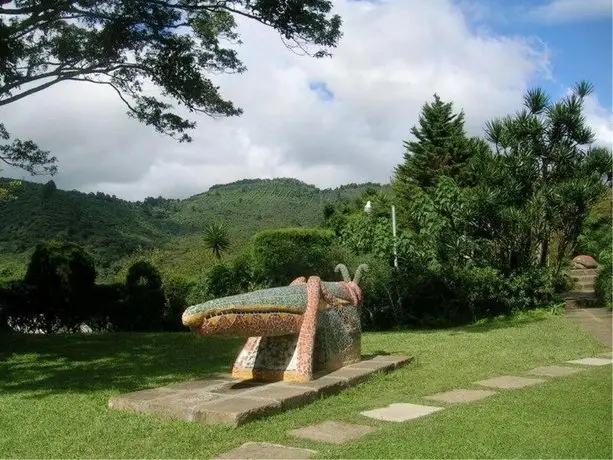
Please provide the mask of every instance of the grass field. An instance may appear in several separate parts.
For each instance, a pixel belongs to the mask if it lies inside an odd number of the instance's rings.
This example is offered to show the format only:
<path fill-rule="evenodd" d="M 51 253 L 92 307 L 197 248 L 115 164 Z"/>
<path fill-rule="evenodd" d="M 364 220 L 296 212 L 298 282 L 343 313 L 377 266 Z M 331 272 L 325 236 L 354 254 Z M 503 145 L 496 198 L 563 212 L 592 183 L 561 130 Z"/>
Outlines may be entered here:
<path fill-rule="evenodd" d="M 417 358 L 414 363 L 392 373 L 375 377 L 356 387 L 304 407 L 235 428 L 202 425 L 110 410 L 106 406 L 108 396 L 227 371 L 241 343 L 233 339 L 202 339 L 186 333 L 49 336 L 24 336 L 12 334 L 0 336 L 0 457 L 78 458 L 208 458 L 249 441 L 263 441 L 315 449 L 321 458 L 611 458 L 611 366 L 591 368 L 580 374 L 557 378 L 539 386 L 505 392 L 479 402 L 449 408 L 419 420 L 399 424 L 379 422 L 360 416 L 358 412 L 396 402 L 429 403 L 420 398 L 439 391 L 468 386 L 472 381 L 504 374 L 520 374 L 536 366 L 558 363 L 607 351 L 604 345 L 562 317 L 541 314 L 449 330 L 364 334 L 363 353 L 411 354 Z M 349 444 L 332 446 L 286 436 L 287 430 L 330 419 L 376 425 L 377 431 Z"/>

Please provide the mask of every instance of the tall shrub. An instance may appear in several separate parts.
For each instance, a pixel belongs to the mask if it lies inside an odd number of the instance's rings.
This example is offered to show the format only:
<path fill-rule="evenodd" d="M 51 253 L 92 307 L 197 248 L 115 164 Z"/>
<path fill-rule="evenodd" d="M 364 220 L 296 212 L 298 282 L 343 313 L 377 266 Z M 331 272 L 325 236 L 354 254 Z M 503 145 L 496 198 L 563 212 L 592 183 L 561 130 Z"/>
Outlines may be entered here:
<path fill-rule="evenodd" d="M 48 333 L 54 332 L 60 329 L 75 330 L 81 322 L 87 319 L 91 313 L 91 299 L 95 284 L 96 272 L 93 260 L 81 247 L 75 244 L 50 241 L 38 245 L 33 253 L 24 279 L 25 283 L 35 287 L 34 295 L 37 313 L 41 320 L 39 327 Z"/>
<path fill-rule="evenodd" d="M 262 231 L 253 236 L 251 241 L 253 268 L 256 279 L 269 286 L 280 286 L 289 284 L 295 277 L 316 275 L 326 279 L 331 279 L 334 275 L 334 268 L 339 257 L 335 242 L 334 233 L 327 230 L 303 228 L 286 228 Z"/>

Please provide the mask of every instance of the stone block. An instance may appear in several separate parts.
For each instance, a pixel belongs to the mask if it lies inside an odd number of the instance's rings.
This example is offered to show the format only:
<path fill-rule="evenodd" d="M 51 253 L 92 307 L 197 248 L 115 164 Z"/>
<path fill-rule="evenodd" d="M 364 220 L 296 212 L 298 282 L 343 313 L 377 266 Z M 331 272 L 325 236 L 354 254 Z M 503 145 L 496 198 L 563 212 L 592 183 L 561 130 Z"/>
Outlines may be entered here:
<path fill-rule="evenodd" d="M 217 456 L 213 459 L 246 459 L 250 460 L 255 459 L 308 459 L 318 452 L 312 450 L 260 442 L 248 442 L 235 449 Z"/>
<path fill-rule="evenodd" d="M 262 398 L 279 402 L 283 408 L 290 408 L 305 404 L 317 398 L 318 394 L 317 390 L 297 384 L 289 384 L 284 382 L 280 382 L 267 385 L 250 391 L 243 395 L 252 398 Z"/>
<path fill-rule="evenodd" d="M 145 406 L 152 400 L 164 397 L 173 394 L 173 392 L 164 388 L 156 388 L 152 389 L 148 389 L 129 393 L 109 398 L 108 407 L 112 409 L 124 409 L 140 411 L 140 408 Z"/>
<path fill-rule="evenodd" d="M 181 390 L 198 391 L 211 392 L 223 389 L 227 387 L 233 383 L 233 382 L 226 380 L 198 380 L 182 382 L 174 384 L 169 385 L 163 388 L 170 390 Z"/>
<path fill-rule="evenodd" d="M 467 403 L 484 399 L 497 393 L 495 391 L 485 390 L 459 389 L 448 391 L 424 397 L 428 399 L 448 403 Z"/>
<path fill-rule="evenodd" d="M 414 357 L 399 355 L 377 355 L 369 361 L 381 361 L 386 362 L 393 363 L 395 368 L 408 364 L 414 360 Z"/>
<path fill-rule="evenodd" d="M 573 374 L 583 371 L 585 369 L 573 367 L 555 366 L 544 366 L 535 368 L 529 371 L 528 374 L 533 375 L 551 377 L 567 376 Z"/>
<path fill-rule="evenodd" d="M 266 382 L 251 380 L 235 380 L 237 381 L 227 382 L 226 385 L 221 385 L 216 389 L 211 391 L 213 393 L 225 396 L 231 396 L 236 395 L 238 396 L 243 395 L 255 389 L 264 387 L 269 384 Z"/>
<path fill-rule="evenodd" d="M 593 358 L 589 357 L 591 358 L 585 358 L 576 360 L 568 361 L 567 360 L 568 363 L 584 365 L 593 366 L 599 366 L 608 365 L 613 363 L 613 359 L 601 358 Z"/>
<path fill-rule="evenodd" d="M 476 384 L 488 387 L 504 389 L 515 389 L 527 387 L 539 384 L 546 381 L 542 379 L 529 378 L 513 376 L 501 376 L 493 378 L 474 382 Z"/>
<path fill-rule="evenodd" d="M 281 407 L 281 403 L 277 401 L 268 399 L 237 396 L 229 396 L 201 404 L 193 409 L 192 419 L 199 422 L 207 424 L 226 424 L 234 426 L 238 426 L 249 421 L 260 417 L 265 414 L 270 414 L 278 411 Z"/>
<path fill-rule="evenodd" d="M 374 371 L 371 369 L 358 369 L 347 367 L 345 367 L 328 374 L 326 376 L 345 380 L 348 385 L 356 385 L 361 382 L 367 379 Z"/>
<path fill-rule="evenodd" d="M 406 403 L 393 403 L 386 407 L 361 412 L 361 415 L 378 420 L 396 422 L 403 422 L 411 420 L 434 413 L 443 409 L 444 408 Z"/>
<path fill-rule="evenodd" d="M 363 361 L 369 363 L 367 368 L 354 368 L 347 366 L 327 374 L 324 372 L 315 374 L 313 380 L 306 382 L 277 382 L 273 383 L 253 380 L 236 380 L 225 374 L 219 374 L 206 379 L 181 382 L 164 387 L 139 391 L 111 398 L 107 406 L 112 409 L 126 409 L 149 414 L 154 414 L 210 424 L 218 423 L 236 426 L 265 415 L 305 404 L 324 394 L 334 393 L 365 380 L 380 369 L 389 370 L 393 364 L 399 365 L 411 361 L 408 357 L 385 356 Z"/>
<path fill-rule="evenodd" d="M 333 421 L 326 421 L 322 423 L 288 431 L 288 434 L 294 436 L 319 442 L 323 442 L 337 444 L 342 444 L 353 440 L 373 432 L 375 428 L 365 425 L 351 424 Z"/>
<path fill-rule="evenodd" d="M 345 369 L 367 369 L 373 372 L 383 372 L 391 370 L 395 368 L 396 366 L 394 362 L 383 361 L 377 360 L 367 360 L 356 363 L 346 366 Z"/>
<path fill-rule="evenodd" d="M 161 416 L 190 421 L 192 421 L 194 409 L 203 403 L 215 400 L 221 397 L 210 393 L 198 392 L 190 392 L 184 391 L 148 401 L 147 405 L 141 409 L 141 412 L 149 413 Z"/>
<path fill-rule="evenodd" d="M 294 383 L 286 383 L 286 385 L 303 387 L 310 388 L 318 392 L 319 394 L 324 395 L 336 393 L 340 391 L 347 386 L 347 380 L 343 378 L 332 377 L 326 376 L 318 377 L 308 382 Z"/>

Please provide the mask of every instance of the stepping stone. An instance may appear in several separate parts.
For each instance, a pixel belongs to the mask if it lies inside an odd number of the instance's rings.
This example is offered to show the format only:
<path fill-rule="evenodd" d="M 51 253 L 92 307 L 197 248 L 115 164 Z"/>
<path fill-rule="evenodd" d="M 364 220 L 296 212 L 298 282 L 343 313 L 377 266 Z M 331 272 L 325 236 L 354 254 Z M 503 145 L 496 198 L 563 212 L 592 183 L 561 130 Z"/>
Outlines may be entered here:
<path fill-rule="evenodd" d="M 583 359 L 568 361 L 566 362 L 570 363 L 575 364 L 595 366 L 599 366 L 608 365 L 613 363 L 613 359 L 601 358 L 583 358 Z"/>
<path fill-rule="evenodd" d="M 474 382 L 476 384 L 488 387 L 504 389 L 515 389 L 522 388 L 539 384 L 546 381 L 542 379 L 527 378 L 523 377 L 509 376 L 501 376 L 485 380 Z"/>
<path fill-rule="evenodd" d="M 322 423 L 288 431 L 290 435 L 308 439 L 319 442 L 325 442 L 337 444 L 342 444 L 356 439 L 372 432 L 376 429 L 372 427 L 364 425 L 350 424 L 332 421 L 326 421 Z"/>
<path fill-rule="evenodd" d="M 214 459 L 303 459 L 308 459 L 318 452 L 312 450 L 260 442 L 248 442 L 231 451 L 219 455 Z"/>
<path fill-rule="evenodd" d="M 483 399 L 495 394 L 495 391 L 485 390 L 457 389 L 428 396 L 424 398 L 447 403 L 467 403 Z"/>
<path fill-rule="evenodd" d="M 532 375 L 552 377 L 566 376 L 580 372 L 581 372 L 585 369 L 573 367 L 553 366 L 544 366 L 542 367 L 538 367 L 531 370 L 527 373 Z"/>
<path fill-rule="evenodd" d="M 442 407 L 437 407 L 413 404 L 405 403 L 393 403 L 386 407 L 376 409 L 368 411 L 361 412 L 361 415 L 371 418 L 384 421 L 402 422 L 418 418 L 442 410 Z"/>

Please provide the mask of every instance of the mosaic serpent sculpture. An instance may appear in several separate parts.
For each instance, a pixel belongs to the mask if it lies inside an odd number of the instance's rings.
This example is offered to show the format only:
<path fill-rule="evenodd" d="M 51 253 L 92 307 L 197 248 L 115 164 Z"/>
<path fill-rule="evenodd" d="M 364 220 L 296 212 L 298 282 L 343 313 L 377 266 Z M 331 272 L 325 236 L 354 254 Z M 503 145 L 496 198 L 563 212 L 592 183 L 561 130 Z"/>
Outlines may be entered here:
<path fill-rule="evenodd" d="M 232 375 L 237 378 L 273 381 L 278 380 L 303 382 L 312 380 L 314 372 L 331 371 L 352 363 L 359 362 L 361 358 L 361 332 L 359 308 L 362 302 L 362 292 L 358 284 L 363 272 L 369 269 L 364 263 L 357 267 L 353 281 L 346 266 L 340 264 L 334 269 L 342 274 L 343 282 L 326 282 L 315 276 L 297 278 L 288 286 L 258 290 L 249 293 L 220 298 L 189 307 L 182 315 L 183 324 L 200 335 L 228 335 L 248 338 L 233 366 Z"/>

